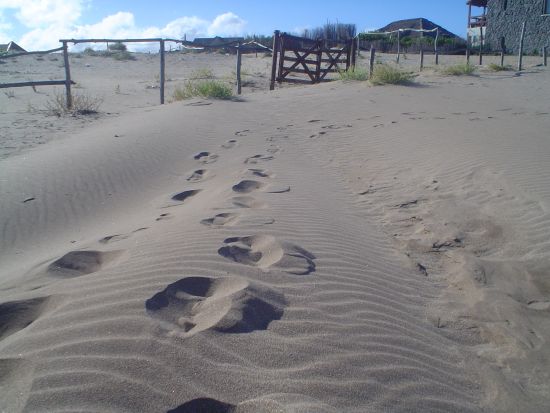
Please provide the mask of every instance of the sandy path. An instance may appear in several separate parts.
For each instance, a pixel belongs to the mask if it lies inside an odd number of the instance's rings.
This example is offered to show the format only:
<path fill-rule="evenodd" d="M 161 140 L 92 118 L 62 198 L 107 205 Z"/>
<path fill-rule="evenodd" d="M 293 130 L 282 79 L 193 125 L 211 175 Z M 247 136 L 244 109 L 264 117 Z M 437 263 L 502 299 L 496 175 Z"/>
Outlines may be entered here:
<path fill-rule="evenodd" d="M 544 107 L 547 71 L 523 77 L 495 76 L 461 79 L 423 77 L 429 88 L 368 88 L 363 85 L 338 83 L 255 94 L 240 102 L 217 102 L 204 106 L 176 104 L 120 115 L 26 154 L 1 161 L 1 272 L 0 389 L 8 395 L 2 407 L 11 411 L 86 409 L 94 411 L 177 411 L 304 412 L 539 410 L 548 403 L 544 368 L 548 363 L 547 287 L 545 275 L 549 256 L 547 240 L 549 181 L 547 138 L 550 108 Z"/>

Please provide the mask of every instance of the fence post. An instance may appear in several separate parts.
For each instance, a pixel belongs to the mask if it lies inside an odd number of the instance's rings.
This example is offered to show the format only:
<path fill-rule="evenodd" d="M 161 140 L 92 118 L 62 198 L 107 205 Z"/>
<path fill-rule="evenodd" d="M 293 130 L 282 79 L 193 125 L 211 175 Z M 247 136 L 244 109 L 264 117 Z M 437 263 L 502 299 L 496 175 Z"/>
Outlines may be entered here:
<path fill-rule="evenodd" d="M 504 65 L 504 58 L 506 49 L 505 44 L 505 37 L 501 37 L 500 41 L 501 45 L 501 53 L 500 66 L 503 67 Z"/>
<path fill-rule="evenodd" d="M 483 33 L 483 26 L 480 26 L 480 36 L 479 55 L 479 65 L 482 65 L 483 61 L 483 44 L 484 40 Z"/>
<path fill-rule="evenodd" d="M 435 58 L 435 64 L 438 65 L 439 63 L 438 44 L 439 32 L 439 28 L 436 28 L 436 34 L 434 46 Z"/>
<path fill-rule="evenodd" d="M 165 92 L 164 88 L 165 86 L 165 44 L 163 39 L 161 39 L 160 42 L 160 88 L 160 104 L 164 104 L 165 98 L 164 96 Z"/>
<path fill-rule="evenodd" d="M 422 71 L 424 66 L 424 51 L 423 46 L 421 43 L 420 54 L 420 71 Z"/>
<path fill-rule="evenodd" d="M 352 39 L 351 42 L 350 46 L 351 50 L 350 49 L 351 57 L 351 66 L 353 72 L 355 70 L 356 62 L 356 44 L 355 39 Z"/>
<path fill-rule="evenodd" d="M 369 78 L 371 78 L 373 74 L 375 57 L 375 48 L 371 45 L 370 53 L 369 68 Z"/>
<path fill-rule="evenodd" d="M 279 31 L 275 29 L 273 37 L 272 56 L 272 70 L 270 84 L 270 90 L 274 90 L 274 86 L 275 82 L 277 65 L 277 56 L 279 45 Z"/>
<path fill-rule="evenodd" d="M 547 52 L 548 46 L 544 46 L 543 49 L 543 64 L 546 68 L 547 64 Z"/>
<path fill-rule="evenodd" d="M 400 60 L 400 30 L 398 30 L 397 33 L 397 54 L 396 63 L 399 64 Z"/>
<path fill-rule="evenodd" d="M 466 62 L 468 66 L 470 62 L 470 36 L 468 32 L 466 42 L 467 40 L 466 47 Z"/>
<path fill-rule="evenodd" d="M 518 71 L 522 70 L 523 50 L 524 42 L 524 38 L 526 26 L 526 22 L 522 22 L 522 28 L 520 38 L 519 52 L 518 63 Z"/>
<path fill-rule="evenodd" d="M 278 70 L 278 74 L 277 79 L 280 84 L 282 81 L 283 70 L 284 66 L 285 54 L 285 42 L 284 35 L 280 35 L 279 38 L 279 53 Z"/>
<path fill-rule="evenodd" d="M 72 100 L 71 85 L 71 80 L 70 67 L 68 51 L 67 42 L 63 40 L 63 52 L 65 72 L 65 76 L 66 100 L 67 110 L 72 109 L 73 104 Z"/>
<path fill-rule="evenodd" d="M 321 72 L 321 68 L 323 49 L 323 43 L 319 38 L 317 41 L 317 57 L 316 62 L 315 79 L 315 83 L 319 83 L 320 81 Z M 349 59 L 347 59 L 346 64 L 347 65 L 349 61 Z"/>
<path fill-rule="evenodd" d="M 237 94 L 240 95 L 241 93 L 241 43 L 239 42 L 237 46 L 237 65 L 236 69 L 237 83 Z"/>

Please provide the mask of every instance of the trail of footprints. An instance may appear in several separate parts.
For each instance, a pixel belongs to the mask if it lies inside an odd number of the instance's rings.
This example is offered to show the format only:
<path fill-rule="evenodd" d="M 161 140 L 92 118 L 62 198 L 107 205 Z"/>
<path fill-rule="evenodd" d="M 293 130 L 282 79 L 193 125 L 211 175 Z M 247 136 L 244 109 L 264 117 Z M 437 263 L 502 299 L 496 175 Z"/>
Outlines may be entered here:
<path fill-rule="evenodd" d="M 171 284 L 146 301 L 146 308 L 149 314 L 160 322 L 161 329 L 168 335 L 185 338 L 207 329 L 228 333 L 244 333 L 256 330 L 265 330 L 271 321 L 281 318 L 286 303 L 283 296 L 277 292 L 241 277 L 197 277 L 189 276 Z M 256 267 L 268 272 L 273 268 L 294 275 L 306 275 L 315 271 L 314 255 L 300 247 L 269 235 L 260 234 L 248 236 L 226 238 L 217 251 L 220 256 L 239 264 Z M 235 209 L 255 209 L 268 208 L 267 203 L 254 197 L 255 192 L 274 193 L 290 192 L 290 186 L 277 186 L 269 181 L 275 176 L 268 170 L 258 167 L 250 167 L 245 170 L 243 178 L 230 188 L 234 196 L 229 198 L 229 206 L 224 207 L 225 211 L 201 220 L 200 224 L 213 228 L 235 226 L 239 221 L 240 215 Z M 279 148 L 271 144 L 266 154 L 257 154 L 244 159 L 244 165 L 255 165 L 273 160 Z M 191 189 L 172 195 L 172 200 L 183 203 L 187 202 L 200 193 L 202 189 Z M 198 169 L 189 174 L 186 181 L 194 183 L 201 182 L 211 174 L 205 169 Z M 193 157 L 204 164 L 218 157 L 204 150 Z M 221 146 L 229 150 L 238 144 L 234 138 Z M 266 218 L 255 221 L 261 225 L 274 223 L 273 219 Z M 235 136 L 246 136 L 246 131 L 237 132 Z"/>
<path fill-rule="evenodd" d="M 224 333 L 242 334 L 258 330 L 266 330 L 271 322 L 280 319 L 287 303 L 283 295 L 275 290 L 240 276 L 187 276 L 171 284 L 145 301 L 145 309 L 150 316 L 158 321 L 160 329 L 168 336 L 186 338 L 208 329 Z M 217 251 L 220 256 L 241 265 L 256 267 L 267 272 L 274 269 L 293 275 L 307 275 L 315 271 L 314 255 L 297 245 L 277 239 L 270 235 L 258 234 L 254 235 L 226 238 Z M 92 274 L 117 263 L 124 254 L 123 250 L 100 251 L 96 250 L 73 250 L 48 264 L 45 271 L 48 276 L 60 279 L 73 278 Z M 234 195 L 229 200 L 230 206 L 223 209 L 257 209 L 268 208 L 267 203 L 254 197 L 253 193 L 259 191 L 271 194 L 289 192 L 290 186 L 277 186 L 268 181 L 275 176 L 269 171 L 259 167 L 249 167 L 244 173 L 243 179 L 232 186 L 231 190 Z M 0 340 L 17 333 L 33 324 L 42 314 L 51 297 L 46 296 L 17 301 L 0 303 Z M 199 223 L 211 228 L 231 226 L 239 222 L 239 213 L 231 211 L 219 213 L 211 217 L 203 219 Z M 273 160 L 279 148 L 271 145 L 266 154 L 257 154 L 244 159 L 244 165 L 255 165 Z M 190 189 L 172 195 L 170 199 L 178 205 L 187 203 L 201 193 L 202 189 Z M 204 168 L 198 168 L 190 173 L 185 180 L 191 183 L 198 183 L 216 176 Z M 148 229 L 144 227 L 127 234 L 112 234 L 98 240 L 99 244 L 106 245 L 129 239 L 134 233 Z M 201 165 L 212 164 L 218 160 L 218 155 L 203 150 L 192 157 Z M 273 218 L 258 218 L 255 222 L 260 225 L 273 224 Z M 220 146 L 225 149 L 231 149 L 239 143 L 232 139 Z M 155 221 L 161 221 L 172 218 L 171 213 L 161 213 Z M 247 130 L 235 132 L 235 136 L 246 136 Z M 200 403 L 221 403 L 216 401 L 200 399 Z"/>

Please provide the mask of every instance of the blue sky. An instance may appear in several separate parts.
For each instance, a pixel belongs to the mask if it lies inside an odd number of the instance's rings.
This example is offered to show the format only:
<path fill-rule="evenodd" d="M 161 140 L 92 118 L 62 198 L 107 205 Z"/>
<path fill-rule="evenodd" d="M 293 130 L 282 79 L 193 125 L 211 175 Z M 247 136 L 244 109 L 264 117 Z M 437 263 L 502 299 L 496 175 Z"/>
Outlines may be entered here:
<path fill-rule="evenodd" d="M 275 29 L 292 32 L 321 25 L 327 22 L 355 23 L 360 31 L 379 28 L 394 20 L 421 17 L 427 18 L 464 37 L 467 17 L 466 0 L 394 0 L 383 2 L 373 0 L 297 1 L 280 0 L 275 2 L 222 0 L 200 1 L 158 1 L 58 0 L 0 0 L 0 42 L 14 40 L 30 50 L 57 46 L 57 39 L 64 37 L 159 37 L 183 37 L 184 32 L 190 38 L 198 36 L 257 34 L 270 34 Z"/>

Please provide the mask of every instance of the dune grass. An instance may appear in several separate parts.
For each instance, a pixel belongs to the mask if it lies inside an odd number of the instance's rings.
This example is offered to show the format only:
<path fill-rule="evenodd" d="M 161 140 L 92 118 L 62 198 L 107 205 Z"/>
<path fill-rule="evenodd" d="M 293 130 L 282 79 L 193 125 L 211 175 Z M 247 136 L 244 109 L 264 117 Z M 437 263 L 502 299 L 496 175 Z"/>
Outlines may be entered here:
<path fill-rule="evenodd" d="M 103 100 L 85 93 L 72 94 L 72 109 L 67 108 L 66 96 L 64 92 L 59 91 L 55 91 L 53 97 L 46 102 L 44 108 L 47 114 L 60 117 L 64 115 L 89 115 L 98 113 Z"/>
<path fill-rule="evenodd" d="M 455 76 L 470 75 L 474 73 L 476 68 L 472 65 L 468 64 L 456 64 L 458 65 L 454 65 L 446 67 L 441 70 L 441 73 L 445 75 Z"/>
<path fill-rule="evenodd" d="M 412 73 L 403 71 L 395 67 L 385 64 L 376 64 L 373 70 L 373 73 L 369 80 L 371 84 L 375 85 L 394 84 L 402 84 L 409 83 L 414 78 Z"/>
<path fill-rule="evenodd" d="M 136 57 L 130 52 L 125 49 L 121 50 L 121 48 L 113 47 L 115 45 L 110 45 L 108 50 L 95 50 L 89 47 L 85 49 L 82 53 L 84 55 L 100 57 L 110 57 L 116 60 L 121 61 L 136 60 Z"/>
<path fill-rule="evenodd" d="M 214 75 L 213 71 L 209 68 L 200 68 L 193 71 L 190 76 L 190 79 L 194 80 L 209 79 L 214 79 Z"/>
<path fill-rule="evenodd" d="M 231 87 L 221 81 L 211 80 L 203 80 L 199 81 L 188 81 L 182 86 L 178 86 L 175 90 L 173 96 L 173 101 L 178 101 L 195 97 L 199 97 L 219 99 L 229 99 L 233 96 Z"/>
<path fill-rule="evenodd" d="M 496 72 L 503 71 L 508 71 L 512 70 L 512 67 L 508 65 L 506 65 L 502 66 L 494 63 L 492 63 L 488 65 L 489 70 Z"/>
<path fill-rule="evenodd" d="M 350 68 L 350 69 L 346 71 L 344 70 L 340 70 L 339 73 L 340 79 L 344 81 L 364 81 L 368 79 L 368 71 L 365 69 L 357 67 L 353 68 Z"/>

